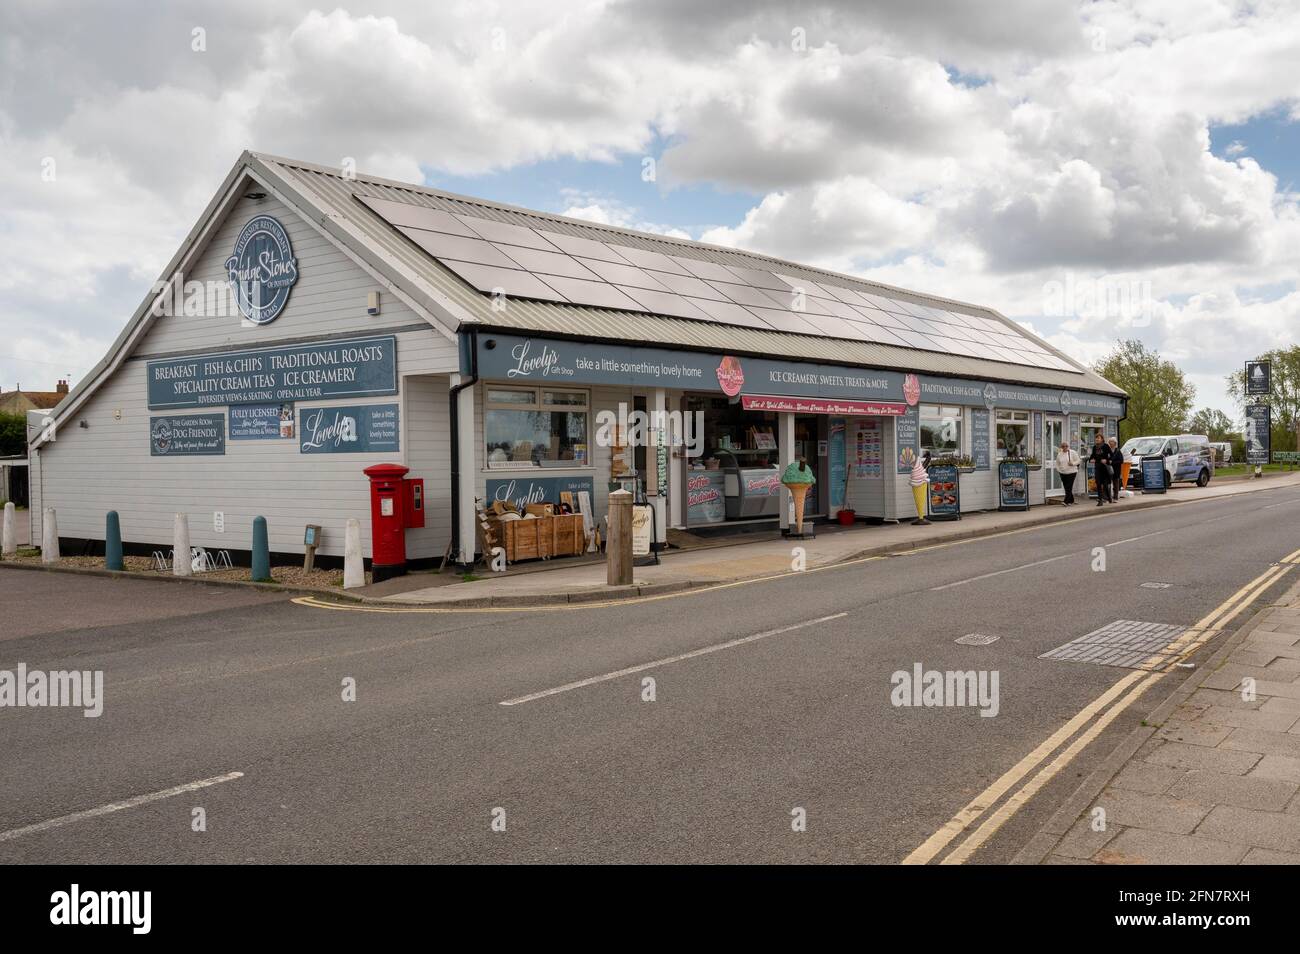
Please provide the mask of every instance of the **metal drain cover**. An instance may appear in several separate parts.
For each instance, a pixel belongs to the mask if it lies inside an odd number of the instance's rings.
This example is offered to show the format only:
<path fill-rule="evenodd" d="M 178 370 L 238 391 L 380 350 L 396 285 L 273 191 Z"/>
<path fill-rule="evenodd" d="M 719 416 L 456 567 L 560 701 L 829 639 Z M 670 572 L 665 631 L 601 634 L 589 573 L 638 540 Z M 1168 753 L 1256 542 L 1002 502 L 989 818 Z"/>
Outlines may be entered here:
<path fill-rule="evenodd" d="M 1171 660 L 1174 654 L 1170 647 L 1171 643 L 1189 630 L 1187 625 L 1165 624 L 1127 620 L 1118 620 L 1041 655 L 1037 658 L 1084 662 L 1101 665 L 1150 670 Z M 1164 657 L 1151 664 L 1146 663 L 1153 656 Z"/>
<path fill-rule="evenodd" d="M 1175 585 L 1171 583 L 1167 582 L 1148 581 L 1140 584 L 1140 588 L 1160 589 L 1169 588 Z"/>
<path fill-rule="evenodd" d="M 998 635 L 992 635 L 977 633 L 972 633 L 961 636 L 955 639 L 955 643 L 963 645 L 982 646 L 990 644 L 1000 639 Z"/>

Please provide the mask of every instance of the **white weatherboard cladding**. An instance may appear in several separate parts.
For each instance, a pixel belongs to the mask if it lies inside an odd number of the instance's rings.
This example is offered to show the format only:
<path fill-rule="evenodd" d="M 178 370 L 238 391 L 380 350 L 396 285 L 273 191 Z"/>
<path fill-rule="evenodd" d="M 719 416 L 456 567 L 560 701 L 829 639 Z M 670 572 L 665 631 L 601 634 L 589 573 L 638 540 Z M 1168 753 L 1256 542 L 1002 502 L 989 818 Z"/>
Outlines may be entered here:
<path fill-rule="evenodd" d="M 39 540 L 41 507 L 57 507 L 60 535 L 103 540 L 107 510 L 119 511 L 124 542 L 154 544 L 169 550 L 173 515 L 179 511 L 189 514 L 192 546 L 248 550 L 254 516 L 267 517 L 271 550 L 300 554 L 306 524 L 322 525 L 321 555 L 342 556 L 345 519 L 356 516 L 362 523 L 363 553 L 371 555 L 369 491 L 363 468 L 394 459 L 426 481 L 426 529 L 407 532 L 408 557 L 440 557 L 450 535 L 447 376 L 459 366 L 456 346 L 393 295 L 384 293 L 381 316 L 366 316 L 366 292 L 382 287 L 360 267 L 282 205 L 269 199 L 256 204 L 242 199 L 186 278 L 225 282 L 224 264 L 240 227 L 253 214 L 276 215 L 290 235 L 301 274 L 284 312 L 269 325 L 254 326 L 238 318 L 160 317 L 133 354 L 59 429 L 55 440 L 42 447 L 33 468 L 33 535 Z M 149 416 L 178 412 L 148 410 L 145 357 L 277 344 L 285 340 L 396 333 L 399 395 L 299 402 L 298 406 L 400 403 L 401 453 L 300 454 L 297 440 L 227 440 L 224 456 L 164 458 L 150 456 Z M 224 512 L 226 533 L 213 531 L 213 511 Z M 204 413 L 225 412 L 224 405 L 194 410 Z"/>

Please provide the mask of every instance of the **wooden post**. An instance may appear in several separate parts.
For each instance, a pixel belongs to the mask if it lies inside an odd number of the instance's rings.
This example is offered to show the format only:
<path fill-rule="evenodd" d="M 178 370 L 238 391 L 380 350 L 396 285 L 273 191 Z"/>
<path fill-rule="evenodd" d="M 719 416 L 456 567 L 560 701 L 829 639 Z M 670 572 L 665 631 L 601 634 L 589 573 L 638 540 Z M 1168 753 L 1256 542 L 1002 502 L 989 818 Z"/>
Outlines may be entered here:
<path fill-rule="evenodd" d="M 611 492 L 608 497 L 609 532 L 607 544 L 607 585 L 628 585 L 632 583 L 633 575 L 632 544 L 632 509 L 633 495 L 626 488 Z"/>

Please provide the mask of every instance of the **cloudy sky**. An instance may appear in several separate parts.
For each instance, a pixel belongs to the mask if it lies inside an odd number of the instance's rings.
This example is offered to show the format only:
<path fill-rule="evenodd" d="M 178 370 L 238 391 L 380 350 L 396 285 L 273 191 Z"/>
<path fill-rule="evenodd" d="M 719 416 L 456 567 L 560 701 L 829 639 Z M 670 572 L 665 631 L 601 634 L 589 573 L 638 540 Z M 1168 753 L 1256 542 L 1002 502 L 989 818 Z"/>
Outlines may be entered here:
<path fill-rule="evenodd" d="M 1199 389 L 1197 404 L 1233 411 L 1222 378 L 1260 350 L 1295 343 L 1300 317 L 1296 279 L 1300 232 L 1300 3 L 1217 0 L 895 0 L 834 4 L 725 0 L 372 3 L 341 8 L 284 0 L 149 3 L 6 0 L 0 63 L 0 388 L 48 389 L 59 376 L 77 379 L 104 353 L 243 148 L 338 165 L 351 156 L 362 171 L 605 222 L 733 245 L 990 306 L 1023 322 L 1081 360 L 1099 359 L 1118 337 L 1137 337 L 1179 362 Z"/>

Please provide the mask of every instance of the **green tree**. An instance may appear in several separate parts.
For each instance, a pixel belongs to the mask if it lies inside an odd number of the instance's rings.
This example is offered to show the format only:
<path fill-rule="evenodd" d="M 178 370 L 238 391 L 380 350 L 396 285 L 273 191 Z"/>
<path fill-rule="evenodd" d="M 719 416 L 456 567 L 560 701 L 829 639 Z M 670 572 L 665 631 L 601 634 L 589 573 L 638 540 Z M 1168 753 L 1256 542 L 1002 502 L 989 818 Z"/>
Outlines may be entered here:
<path fill-rule="evenodd" d="M 1272 446 L 1274 450 L 1296 450 L 1296 429 L 1300 414 L 1300 344 L 1283 349 L 1275 349 L 1259 355 L 1258 359 L 1271 361 L 1271 395 L 1246 396 L 1244 366 L 1226 377 L 1229 395 L 1237 402 L 1243 417 L 1246 405 L 1256 403 L 1268 404 L 1272 409 Z"/>
<path fill-rule="evenodd" d="M 0 413 L 0 457 L 7 456 L 22 456 L 26 454 L 26 422 L 23 415 L 4 413 Z"/>
<path fill-rule="evenodd" d="M 1207 435 L 1210 440 L 1216 442 L 1227 441 L 1238 434 L 1241 430 L 1228 415 L 1217 409 L 1205 408 L 1196 412 L 1187 424 L 1186 430 L 1190 433 Z"/>
<path fill-rule="evenodd" d="M 1119 424 L 1119 438 L 1122 443 L 1135 436 L 1164 434 L 1178 432 L 1191 413 L 1196 389 L 1173 362 L 1162 359 L 1158 351 L 1148 348 L 1139 340 L 1118 341 L 1110 355 L 1093 366 L 1096 372 L 1128 393 L 1127 418 Z"/>

